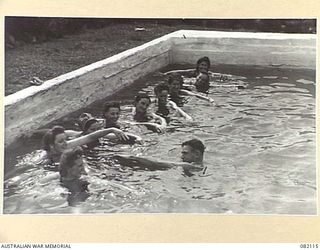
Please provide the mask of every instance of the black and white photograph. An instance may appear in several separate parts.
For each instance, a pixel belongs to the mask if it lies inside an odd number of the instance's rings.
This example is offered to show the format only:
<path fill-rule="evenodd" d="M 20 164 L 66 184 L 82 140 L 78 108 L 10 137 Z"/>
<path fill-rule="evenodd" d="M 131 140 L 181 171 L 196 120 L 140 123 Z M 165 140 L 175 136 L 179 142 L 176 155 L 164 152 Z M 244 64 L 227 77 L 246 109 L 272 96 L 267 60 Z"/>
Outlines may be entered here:
<path fill-rule="evenodd" d="M 22 16 L 6 16 L 4 20 L 5 32 L 4 145 L 3 214 L 95 214 L 99 215 L 119 213 L 182 213 L 240 215 L 317 215 L 316 120 L 316 98 L 317 18 L 235 18 L 229 19 L 205 18 L 129 18 Z"/>

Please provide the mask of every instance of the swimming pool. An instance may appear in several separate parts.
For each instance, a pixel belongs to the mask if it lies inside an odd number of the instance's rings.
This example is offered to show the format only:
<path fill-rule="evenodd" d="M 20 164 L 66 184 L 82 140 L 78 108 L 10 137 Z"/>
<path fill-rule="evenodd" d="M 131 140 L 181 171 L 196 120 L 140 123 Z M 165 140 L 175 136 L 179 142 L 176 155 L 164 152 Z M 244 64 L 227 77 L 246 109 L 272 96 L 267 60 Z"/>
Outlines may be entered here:
<path fill-rule="evenodd" d="M 313 215 L 317 213 L 316 198 L 317 189 L 316 178 L 315 69 L 288 68 L 281 66 L 266 67 L 258 66 L 237 66 L 224 64 L 214 66 L 214 71 L 228 76 L 215 83 L 208 95 L 216 100 L 217 106 L 212 106 L 205 102 L 192 97 L 187 97 L 187 102 L 183 108 L 195 118 L 196 122 L 191 125 L 176 121 L 166 134 L 159 135 L 146 130 L 139 130 L 145 141 L 143 145 L 115 145 L 105 141 L 98 148 L 86 153 L 90 196 L 81 202 L 69 206 L 67 190 L 61 186 L 58 179 L 45 181 L 55 171 L 30 165 L 30 159 L 36 158 L 39 152 L 23 155 L 39 147 L 38 141 L 29 145 L 25 141 L 23 146 L 6 150 L 6 178 L 4 184 L 4 214 L 53 213 L 111 213 L 120 212 L 173 213 L 178 212 L 209 213 L 260 214 L 302 214 Z M 116 153 L 121 153 L 151 156 L 158 159 L 171 160 L 179 160 L 181 142 L 195 137 L 201 139 L 206 146 L 204 163 L 208 166 L 208 177 L 185 177 L 180 169 L 171 169 L 164 171 L 152 171 L 134 167 L 121 166 L 110 157 Z M 129 106 L 133 97 L 139 90 L 152 91 L 154 85 L 163 79 L 149 75 L 113 96 L 108 100 L 121 100 L 124 106 Z M 57 122 L 62 122 L 67 126 L 74 126 L 74 120 L 82 110 Z M 97 103 L 84 109 L 96 115 L 101 115 L 98 108 L 102 103 Z M 240 89 L 233 87 L 233 83 L 246 84 L 248 88 Z M 124 111 L 121 118 L 130 116 L 129 111 Z M 18 164 L 14 164 L 16 155 L 20 155 Z M 182 67 L 176 65 L 171 68 Z"/>

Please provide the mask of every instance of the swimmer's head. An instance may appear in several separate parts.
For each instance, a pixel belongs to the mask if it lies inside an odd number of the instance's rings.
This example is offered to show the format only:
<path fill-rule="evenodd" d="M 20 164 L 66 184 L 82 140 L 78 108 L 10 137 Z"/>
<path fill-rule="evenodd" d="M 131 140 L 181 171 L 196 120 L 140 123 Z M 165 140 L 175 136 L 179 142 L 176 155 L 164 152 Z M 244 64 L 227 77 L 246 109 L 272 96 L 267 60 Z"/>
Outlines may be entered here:
<path fill-rule="evenodd" d="M 178 94 L 183 85 L 183 80 L 182 76 L 178 73 L 173 73 L 169 75 L 168 80 L 169 91 L 170 95 L 174 94 Z"/>
<path fill-rule="evenodd" d="M 144 93 L 139 93 L 136 97 L 134 102 L 136 109 L 136 113 L 145 113 L 150 105 L 151 101 L 151 100 L 148 94 Z"/>
<path fill-rule="evenodd" d="M 197 66 L 196 69 L 197 71 L 202 73 L 207 72 L 209 71 L 210 65 L 210 61 L 208 57 L 204 57 L 200 58 L 197 62 Z"/>
<path fill-rule="evenodd" d="M 210 85 L 209 81 L 209 77 L 208 73 L 201 73 L 197 76 L 195 84 L 197 91 L 205 93 L 208 91 Z"/>
<path fill-rule="evenodd" d="M 118 102 L 106 102 L 104 105 L 103 115 L 108 122 L 115 123 L 117 122 L 120 116 L 120 103 Z"/>
<path fill-rule="evenodd" d="M 191 139 L 193 140 L 189 140 L 182 143 L 181 158 L 183 162 L 193 163 L 192 162 L 198 163 L 202 163 L 203 159 L 203 156 L 205 148 L 204 144 L 199 140 L 197 139 Z"/>
<path fill-rule="evenodd" d="M 155 94 L 157 97 L 159 102 L 166 103 L 167 101 L 168 96 L 169 92 L 169 87 L 167 85 L 163 84 L 158 84 L 154 89 Z"/>
<path fill-rule="evenodd" d="M 81 124 L 87 120 L 91 118 L 93 118 L 93 116 L 89 113 L 83 113 L 79 116 L 78 120 L 79 119 L 80 124 Z"/>
<path fill-rule="evenodd" d="M 61 153 L 65 150 L 67 149 L 67 137 L 65 133 L 65 129 L 63 127 L 59 126 L 55 126 L 45 134 L 42 141 L 43 143 L 43 149 L 51 153 Z"/>
<path fill-rule="evenodd" d="M 89 134 L 102 128 L 101 127 L 100 123 L 90 114 L 88 113 L 84 113 L 79 116 L 79 121 L 81 128 L 83 132 L 83 134 Z"/>
<path fill-rule="evenodd" d="M 66 178 L 64 179 L 70 180 L 79 178 L 84 171 L 83 160 L 83 151 L 80 147 L 76 147 L 71 149 L 65 150 L 61 157 L 60 162 L 59 168 L 60 176 L 62 179 Z"/>
<path fill-rule="evenodd" d="M 92 118 L 84 122 L 83 129 L 83 134 L 89 134 L 98 130 L 101 129 L 101 124 L 94 118 Z"/>

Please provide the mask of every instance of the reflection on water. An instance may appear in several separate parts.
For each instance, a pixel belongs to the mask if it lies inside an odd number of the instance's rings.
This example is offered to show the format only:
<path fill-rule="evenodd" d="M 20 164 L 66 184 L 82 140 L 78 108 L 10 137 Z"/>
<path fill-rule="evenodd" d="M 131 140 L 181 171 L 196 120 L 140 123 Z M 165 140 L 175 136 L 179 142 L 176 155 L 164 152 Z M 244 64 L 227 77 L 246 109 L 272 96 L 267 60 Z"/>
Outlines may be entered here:
<path fill-rule="evenodd" d="M 83 199 L 70 205 L 70 192 L 60 182 L 55 170 L 32 165 L 32 161 L 39 155 L 37 151 L 18 157 L 18 164 L 13 166 L 13 152 L 6 151 L 6 176 L 4 192 L 4 213 L 102 213 L 125 212 L 177 212 L 259 214 L 316 214 L 315 106 L 315 72 L 310 70 L 290 69 L 228 67 L 230 66 L 217 66 L 216 71 L 228 74 L 228 79 L 224 78 L 223 87 L 219 80 L 213 83 L 209 96 L 215 99 L 217 106 L 212 106 L 194 97 L 188 97 L 183 109 L 196 119 L 192 125 L 187 125 L 175 120 L 166 134 L 160 135 L 145 130 L 133 131 L 141 134 L 145 140 L 143 145 L 115 145 L 105 141 L 98 147 L 91 151 L 85 153 L 86 166 L 88 170 L 88 195 Z M 139 155 L 146 155 L 165 160 L 179 160 L 181 142 L 196 136 L 206 144 L 205 163 L 208 167 L 208 175 L 204 177 L 196 176 L 186 177 L 180 169 L 171 169 L 164 171 L 153 171 L 122 166 L 110 158 L 115 152 Z M 130 100 L 142 85 L 138 85 L 111 98 L 125 101 Z M 87 107 L 87 111 L 99 116 L 100 106 Z M 142 82 L 155 83 L 163 79 L 156 78 L 145 78 Z M 231 86 L 235 83 L 248 85 L 244 90 Z M 123 111 L 122 119 L 130 115 L 128 111 Z M 40 147 L 37 142 L 27 149 Z M 152 87 L 146 87 L 146 91 L 152 91 Z"/>

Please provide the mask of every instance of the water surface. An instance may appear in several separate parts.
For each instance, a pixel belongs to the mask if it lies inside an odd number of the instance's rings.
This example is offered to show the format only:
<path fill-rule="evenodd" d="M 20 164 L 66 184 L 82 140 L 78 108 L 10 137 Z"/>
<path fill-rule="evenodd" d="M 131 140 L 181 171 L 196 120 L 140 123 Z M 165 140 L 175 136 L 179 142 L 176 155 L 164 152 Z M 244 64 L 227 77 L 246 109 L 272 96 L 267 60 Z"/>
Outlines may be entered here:
<path fill-rule="evenodd" d="M 45 181 L 55 174 L 54 170 L 31 164 L 39 154 L 39 140 L 26 140 L 10 147 L 5 151 L 4 213 L 74 213 L 157 212 L 229 213 L 242 214 L 316 214 L 316 165 L 315 106 L 315 71 L 306 69 L 269 68 L 242 66 L 216 65 L 213 71 L 221 73 L 228 77 L 215 79 L 208 95 L 216 100 L 217 105 L 213 106 L 194 97 L 187 97 L 183 109 L 195 119 L 194 124 L 185 124 L 180 120 L 172 122 L 174 126 L 165 134 L 159 135 L 143 129 L 132 129 L 144 138 L 143 145 L 115 145 L 103 139 L 101 146 L 84 154 L 88 171 L 89 195 L 84 201 L 73 204 L 68 203 L 69 191 L 62 186 L 57 178 Z M 116 153 L 121 153 L 152 157 L 156 159 L 179 161 L 181 142 L 193 138 L 201 139 L 206 146 L 205 163 L 208 168 L 208 176 L 204 177 L 194 176 L 188 177 L 179 169 L 153 171 L 119 165 L 111 156 Z M 123 107 L 130 107 L 134 95 L 140 90 L 152 92 L 155 84 L 164 80 L 160 77 L 147 76 L 132 86 L 107 99 L 109 100 L 121 100 Z M 104 100 L 53 123 L 62 124 L 68 128 L 76 128 L 75 119 L 84 110 L 100 117 Z M 130 119 L 130 112 L 124 110 L 120 119 Z M 235 88 L 234 84 L 246 85 L 244 89 Z M 182 67 L 175 65 L 171 68 Z"/>

